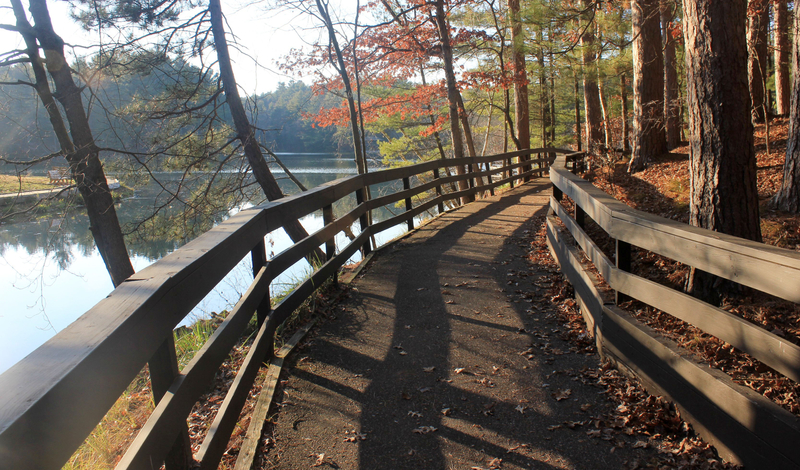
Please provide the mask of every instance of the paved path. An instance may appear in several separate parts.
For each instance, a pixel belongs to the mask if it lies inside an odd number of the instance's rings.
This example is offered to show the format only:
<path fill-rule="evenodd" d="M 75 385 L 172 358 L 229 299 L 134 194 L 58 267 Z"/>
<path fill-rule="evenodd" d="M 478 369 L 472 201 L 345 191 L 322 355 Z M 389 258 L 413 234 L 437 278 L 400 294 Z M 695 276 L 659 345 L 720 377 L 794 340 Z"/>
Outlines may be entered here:
<path fill-rule="evenodd" d="M 538 180 L 509 192 L 502 198 L 488 198 L 446 214 L 379 253 L 355 283 L 355 291 L 338 312 L 337 318 L 324 324 L 292 358 L 271 432 L 272 443 L 257 468 L 424 469 L 556 469 L 621 469 L 634 459 L 646 459 L 654 450 L 614 449 L 608 441 L 587 438 L 587 428 L 548 430 L 550 426 L 589 418 L 610 407 L 598 388 L 580 382 L 578 371 L 585 367 L 597 367 L 597 356 L 584 354 L 560 339 L 559 326 L 546 295 L 546 271 L 525 261 L 528 234 L 540 226 L 550 192 L 549 180 Z"/>

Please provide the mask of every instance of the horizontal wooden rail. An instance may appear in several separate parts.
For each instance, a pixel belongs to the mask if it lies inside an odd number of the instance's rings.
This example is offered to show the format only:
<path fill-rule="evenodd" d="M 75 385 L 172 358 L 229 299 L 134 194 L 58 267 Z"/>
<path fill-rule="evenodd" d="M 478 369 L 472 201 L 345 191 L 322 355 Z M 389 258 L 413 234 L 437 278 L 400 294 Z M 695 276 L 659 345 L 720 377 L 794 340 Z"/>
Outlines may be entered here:
<path fill-rule="evenodd" d="M 526 165 L 549 166 L 552 154 L 566 154 L 566 150 L 543 148 L 483 157 L 437 160 L 335 180 L 302 193 L 239 212 L 201 236 L 134 275 L 76 321 L 0 376 L 0 462 L 9 468 L 61 468 L 140 371 L 173 334 L 174 327 L 242 260 L 252 255 L 255 273 L 254 281 L 224 321 L 187 366 L 174 379 L 117 468 L 158 468 L 186 425 L 186 417 L 257 310 L 263 320 L 255 340 L 196 458 L 203 468 L 216 468 L 259 366 L 273 351 L 273 332 L 315 289 L 332 276 L 359 249 L 368 250 L 370 237 L 399 223 L 413 224 L 414 217 L 450 201 L 521 181 L 546 169 L 520 170 Z M 264 236 L 297 218 L 322 209 L 325 214 L 325 226 L 267 261 L 264 250 Z M 269 284 L 280 274 L 319 246 L 327 246 L 328 260 L 322 260 L 314 273 L 270 311 Z M 371 200 L 364 200 L 338 218 L 333 217 L 331 207 L 339 200 L 364 193 L 368 186 L 407 180 L 406 189 Z M 368 210 L 406 200 L 404 212 L 372 225 L 365 224 Z M 336 254 L 334 242 L 336 236 L 357 220 L 362 220 L 362 231 Z M 491 183 L 449 192 L 446 185 L 492 176 Z M 456 174 L 456 167 L 471 167 L 477 171 Z M 512 160 L 533 155 L 548 157 L 518 161 Z M 157 364 L 168 371 L 174 364 Z"/>
<path fill-rule="evenodd" d="M 595 277 L 578 251 L 580 249 L 605 282 L 621 296 L 636 299 L 686 322 L 752 356 L 794 381 L 800 382 L 800 347 L 735 315 L 690 296 L 632 273 L 618 250 L 616 263 L 603 253 L 583 228 L 583 221 L 572 217 L 559 201 L 563 194 L 575 201 L 577 217 L 587 216 L 618 242 L 617 247 L 635 246 L 793 302 L 800 302 L 800 254 L 691 226 L 638 211 L 622 203 L 565 169 L 563 156 L 549 170 L 554 189 L 547 224 L 548 245 L 576 291 L 587 325 L 604 353 L 641 378 L 651 391 L 671 397 L 707 439 L 713 442 L 724 456 L 753 468 L 800 468 L 800 452 L 794 444 L 800 436 L 800 419 L 750 389 L 737 385 L 725 374 L 697 364 L 682 355 L 676 345 L 662 338 L 617 307 L 598 287 L 600 279 Z"/>

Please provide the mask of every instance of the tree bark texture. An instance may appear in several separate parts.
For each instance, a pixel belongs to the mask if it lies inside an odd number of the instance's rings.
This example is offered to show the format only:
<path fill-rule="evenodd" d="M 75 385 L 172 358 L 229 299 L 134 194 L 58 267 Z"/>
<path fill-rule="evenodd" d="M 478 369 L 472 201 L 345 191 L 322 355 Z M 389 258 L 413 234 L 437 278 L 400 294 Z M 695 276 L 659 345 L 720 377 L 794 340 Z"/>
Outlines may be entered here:
<path fill-rule="evenodd" d="M 515 116 L 516 134 L 518 150 L 530 148 L 530 120 L 528 94 L 528 83 L 526 65 L 523 47 L 524 41 L 520 16 L 520 5 L 519 0 L 508 0 L 508 5 L 511 22 L 511 38 L 514 76 L 514 94 Z"/>
<path fill-rule="evenodd" d="M 756 164 L 753 143 L 753 125 L 751 121 L 747 74 L 747 44 L 745 30 L 747 10 L 747 0 L 684 0 L 684 34 L 686 46 L 687 91 L 689 123 L 691 189 L 690 194 L 690 221 L 693 225 L 752 240 L 761 240 L 756 182 Z"/>
<path fill-rule="evenodd" d="M 795 12 L 794 25 L 794 44 L 791 56 L 792 71 L 794 77 L 792 87 L 794 91 L 790 105 L 790 119 L 783 179 L 782 186 L 772 201 L 776 209 L 793 213 L 800 213 L 800 34 L 796 33 L 800 30 L 800 16 Z"/>
<path fill-rule="evenodd" d="M 670 150 L 680 145 L 681 141 L 680 99 L 679 95 L 678 78 L 676 66 L 676 39 L 671 35 L 674 24 L 676 4 L 674 0 L 662 0 L 660 7 L 664 62 L 664 114 L 667 149 Z"/>
<path fill-rule="evenodd" d="M 584 106 L 586 118 L 586 134 L 585 147 L 588 152 L 592 152 L 597 144 L 603 141 L 602 114 L 597 81 L 598 73 L 596 60 L 597 56 L 595 47 L 594 21 L 592 8 L 594 4 L 594 0 L 583 0 L 584 12 L 584 22 L 592 21 L 590 25 L 582 24 L 585 30 L 580 39 L 582 49 L 584 100 Z"/>
<path fill-rule="evenodd" d="M 630 128 L 628 116 L 628 89 L 627 78 L 624 72 L 620 77 L 621 112 L 622 124 L 623 153 L 627 155 L 631 153 L 630 142 Z"/>
<path fill-rule="evenodd" d="M 453 65 L 453 57 L 450 39 L 449 22 L 446 20 L 444 8 L 444 0 L 436 0 L 435 6 L 436 12 L 435 20 L 440 37 L 446 80 L 448 98 L 451 133 L 451 140 L 455 159 L 464 157 L 463 141 L 459 124 L 459 117 L 458 100 L 460 95 L 456 85 L 455 75 Z M 469 187 L 467 180 L 461 180 L 457 183 L 460 191 L 467 190 Z M 467 174 L 463 165 L 456 165 L 456 174 L 461 175 Z M 464 204 L 474 200 L 474 196 L 466 196 L 461 198 L 461 203 Z"/>
<path fill-rule="evenodd" d="M 268 167 L 242 103 L 231 64 L 227 41 L 225 35 L 221 8 L 219 0 L 209 0 L 209 7 L 213 37 L 224 91 L 238 137 L 244 148 L 245 154 L 254 176 L 269 201 L 273 201 L 285 197 L 277 182 Z M 308 234 L 297 219 L 286 221 L 283 228 L 292 240 L 296 243 L 307 237 Z M 325 258 L 324 254 L 318 247 L 311 256 L 311 262 L 315 256 L 317 261 L 322 262 Z M 354 142 L 354 146 L 358 147 L 358 142 Z"/>
<path fill-rule="evenodd" d="M 114 285 L 117 286 L 134 273 L 117 216 L 112 196 L 99 157 L 99 150 L 95 143 L 82 101 L 81 90 L 74 82 L 71 69 L 64 54 L 64 41 L 55 33 L 45 0 L 30 0 L 30 11 L 34 21 L 34 33 L 45 53 L 45 66 L 55 86 L 54 95 L 61 105 L 69 125 L 70 139 L 63 135 L 59 138 L 60 143 L 68 145 L 62 149 L 69 164 L 72 176 L 84 201 L 93 238 Z M 51 113 L 56 110 L 51 107 L 47 113 Z"/>
<path fill-rule="evenodd" d="M 576 147 L 577 152 L 582 150 L 582 129 L 581 131 L 582 124 L 580 102 L 580 85 L 577 75 L 574 80 L 574 97 L 575 119 Z"/>
<path fill-rule="evenodd" d="M 790 57 L 791 47 L 789 43 L 788 27 L 791 21 L 791 17 L 788 10 L 788 0 L 773 0 L 774 34 L 774 59 L 775 71 L 776 107 L 775 112 L 780 115 L 788 115 L 790 112 L 790 107 L 792 98 L 790 84 L 791 79 L 790 72 Z M 794 32 L 798 31 L 797 26 L 794 26 Z M 795 16 L 797 16 L 797 7 L 795 7 Z"/>
<path fill-rule="evenodd" d="M 634 93 L 633 106 L 633 153 L 628 169 L 630 173 L 643 170 L 648 163 L 666 151 L 666 137 L 663 120 L 664 100 L 664 71 L 660 22 L 659 0 L 633 0 L 631 4 L 634 42 L 632 47 L 633 59 L 633 83 Z"/>
<path fill-rule="evenodd" d="M 766 92 L 765 81 L 767 70 L 767 44 L 769 20 L 767 0 L 749 0 L 747 28 L 748 62 L 747 66 L 749 85 L 749 91 L 752 103 L 751 115 L 754 122 L 763 122 L 765 118 L 765 106 Z"/>

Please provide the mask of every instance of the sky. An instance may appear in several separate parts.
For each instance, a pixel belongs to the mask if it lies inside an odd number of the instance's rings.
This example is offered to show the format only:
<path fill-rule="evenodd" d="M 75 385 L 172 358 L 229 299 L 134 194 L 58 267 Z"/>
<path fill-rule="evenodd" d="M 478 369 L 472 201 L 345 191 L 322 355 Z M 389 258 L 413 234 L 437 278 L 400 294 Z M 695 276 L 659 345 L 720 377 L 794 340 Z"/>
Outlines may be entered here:
<path fill-rule="evenodd" d="M 233 31 L 239 43 L 250 57 L 231 48 L 232 60 L 238 84 L 246 95 L 267 92 L 275 89 L 279 82 L 287 82 L 299 78 L 286 75 L 279 70 L 276 61 L 290 53 L 291 49 L 303 47 L 306 43 L 316 41 L 322 32 L 304 17 L 295 13 L 270 10 L 267 5 L 275 1 L 222 0 L 222 8 L 229 25 L 229 32 Z M 98 33 L 88 33 L 69 18 L 69 4 L 62 0 L 48 0 L 48 5 L 56 32 L 69 44 L 86 46 L 97 43 Z M 0 29 L 0 51 L 22 48 L 23 42 L 18 34 Z M 4 1 L 0 3 L 0 24 L 14 24 L 15 20 L 8 3 Z M 333 0 L 331 4 L 341 4 L 352 11 L 356 2 L 349 0 Z M 84 49 L 75 48 L 80 54 L 84 54 Z M 27 6 L 27 0 L 22 0 L 23 4 Z M 253 59 L 259 63 L 258 67 Z"/>

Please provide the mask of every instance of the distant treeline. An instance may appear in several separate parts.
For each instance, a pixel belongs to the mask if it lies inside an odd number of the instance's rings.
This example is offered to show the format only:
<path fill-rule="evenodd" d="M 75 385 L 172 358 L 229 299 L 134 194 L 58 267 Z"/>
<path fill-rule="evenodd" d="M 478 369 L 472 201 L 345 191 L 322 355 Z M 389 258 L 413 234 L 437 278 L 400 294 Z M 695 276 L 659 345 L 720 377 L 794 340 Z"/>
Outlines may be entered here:
<path fill-rule="evenodd" d="M 74 66 L 90 85 L 86 91 L 90 123 L 98 146 L 133 152 L 147 152 L 154 148 L 159 132 L 163 132 L 163 120 L 151 119 L 147 114 L 148 109 L 156 107 L 162 96 L 173 93 L 183 80 L 174 74 L 191 74 L 192 66 L 171 62 L 168 67 L 153 68 L 137 74 L 125 73 L 114 73 L 113 67 L 99 71 L 82 62 Z M 314 126 L 311 119 L 304 116 L 317 113 L 320 109 L 340 106 L 342 99 L 331 94 L 315 95 L 310 87 L 299 81 L 280 83 L 275 91 L 258 95 L 247 100 L 247 105 L 261 142 L 274 152 L 322 152 L 353 151 L 347 135 L 334 126 L 324 127 Z M 21 84 L 0 86 L 0 129 L 0 157 L 10 161 L 31 161 L 56 152 L 59 148 L 47 115 L 33 89 L 25 84 L 33 81 L 27 67 L 19 65 L 4 70 L 0 82 Z M 64 159 L 59 158 L 31 167 L 36 170 L 65 164 Z M 222 121 L 233 127 L 225 106 L 218 109 Z M 108 159 L 122 158 L 120 153 L 101 152 L 101 158 Z M 0 172 L 7 173 L 16 170 L 13 165 L 0 165 Z M 216 87 L 216 77 L 205 79 L 209 88 Z M 174 132 L 188 132 L 191 126 L 187 125 Z"/>

